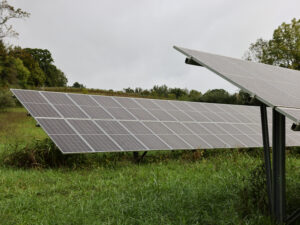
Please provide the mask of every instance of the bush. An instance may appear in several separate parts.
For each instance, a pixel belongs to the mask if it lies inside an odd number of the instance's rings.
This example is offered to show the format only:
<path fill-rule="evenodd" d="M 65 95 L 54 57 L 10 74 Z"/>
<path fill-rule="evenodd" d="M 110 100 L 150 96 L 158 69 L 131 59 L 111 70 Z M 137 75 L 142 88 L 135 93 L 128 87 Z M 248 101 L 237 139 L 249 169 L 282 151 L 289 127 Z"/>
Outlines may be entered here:
<path fill-rule="evenodd" d="M 10 166 L 20 168 L 50 168 L 67 167 L 76 168 L 88 164 L 86 155 L 81 154 L 73 155 L 75 154 L 69 155 L 63 155 L 60 151 L 56 146 L 51 140 L 50 138 L 47 138 L 43 140 L 38 140 L 34 141 L 31 145 L 23 147 L 24 148 L 19 149 L 19 147 L 15 145 L 14 149 L 2 156 L 3 160 L 3 164 L 6 166 Z"/>
<path fill-rule="evenodd" d="M 7 90 L 0 90 L 0 110 L 6 108 L 15 106 L 16 103 L 13 97 L 12 98 L 12 94 Z"/>

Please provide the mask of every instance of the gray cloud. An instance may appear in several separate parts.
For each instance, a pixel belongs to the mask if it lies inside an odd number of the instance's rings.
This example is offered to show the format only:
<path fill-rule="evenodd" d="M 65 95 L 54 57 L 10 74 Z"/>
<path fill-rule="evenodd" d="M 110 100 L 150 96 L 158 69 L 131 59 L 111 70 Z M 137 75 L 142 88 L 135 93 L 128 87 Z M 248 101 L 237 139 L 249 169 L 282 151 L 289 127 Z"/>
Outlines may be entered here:
<path fill-rule="evenodd" d="M 182 1 L 172 0 L 129 0 L 125 1 L 117 0 L 89 0 L 85 1 L 73 0 L 11 0 L 10 3 L 31 13 L 31 17 L 25 21 L 15 21 L 14 26 L 20 34 L 19 39 L 9 41 L 22 47 L 47 48 L 52 52 L 56 65 L 65 72 L 69 80 L 69 84 L 78 81 L 91 88 L 110 89 L 119 90 L 126 87 L 135 87 L 150 88 L 156 84 L 165 84 L 171 87 L 176 87 L 192 89 L 203 91 L 214 88 L 223 88 L 233 92 L 238 89 L 212 73 L 202 68 L 184 65 L 184 56 L 171 47 L 175 45 L 241 58 L 250 43 L 255 41 L 258 37 L 270 38 L 274 29 L 283 22 L 288 22 L 299 15 L 300 2 L 296 0 L 280 1 L 267 0 L 263 1 L 256 0 L 250 1 L 218 0 L 207 1 L 191 0 Z"/>

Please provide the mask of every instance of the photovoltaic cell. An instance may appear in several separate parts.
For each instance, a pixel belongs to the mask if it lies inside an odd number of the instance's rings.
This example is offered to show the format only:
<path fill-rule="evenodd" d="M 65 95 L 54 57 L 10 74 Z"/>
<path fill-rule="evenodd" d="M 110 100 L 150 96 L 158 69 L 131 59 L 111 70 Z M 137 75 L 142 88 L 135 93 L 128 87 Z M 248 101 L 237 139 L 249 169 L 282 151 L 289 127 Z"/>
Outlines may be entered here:
<path fill-rule="evenodd" d="M 137 119 L 142 120 L 158 120 L 155 117 L 145 110 L 143 109 L 132 109 L 131 108 L 127 109 L 127 110 L 134 115 Z"/>
<path fill-rule="evenodd" d="M 74 105 L 74 104 L 65 93 L 46 92 L 41 92 L 48 100 L 51 104 L 68 105 Z"/>
<path fill-rule="evenodd" d="M 54 142 L 61 150 L 64 153 L 82 153 L 93 152 L 91 148 L 77 135 L 49 135 L 50 137 Z"/>
<path fill-rule="evenodd" d="M 262 143 L 259 107 L 192 102 L 174 101 L 102 96 L 32 91 L 11 89 L 15 95 L 57 145 L 63 153 L 130 151 L 177 149 L 222 148 L 261 147 Z M 287 145 L 292 146 L 300 145 L 300 135 L 290 130 L 293 121 L 287 119 Z M 272 143 L 271 123 L 269 123 L 270 144 Z M 269 122 L 272 120 L 272 110 L 268 109 Z M 297 109 L 289 114 L 298 114 Z"/>
<path fill-rule="evenodd" d="M 181 111 L 175 110 L 173 111 L 168 111 L 168 113 L 172 115 L 176 120 L 181 121 L 193 121 L 193 119 L 185 113 Z"/>
<path fill-rule="evenodd" d="M 168 110 L 178 110 L 177 108 L 168 101 L 166 100 L 156 100 L 155 102 L 161 109 Z"/>
<path fill-rule="evenodd" d="M 166 144 L 157 137 L 154 135 L 136 135 L 138 139 L 144 143 L 149 149 L 158 150 L 166 150 L 170 149 Z"/>
<path fill-rule="evenodd" d="M 198 136 L 196 135 L 181 135 L 179 136 L 183 139 L 196 149 L 202 149 L 211 148 L 211 146 L 206 142 Z"/>
<path fill-rule="evenodd" d="M 194 121 L 203 122 L 209 122 L 212 120 L 210 119 L 201 112 L 191 111 L 192 112 L 188 111 L 185 113 L 187 114 L 192 118 L 193 118 Z"/>
<path fill-rule="evenodd" d="M 149 112 L 157 118 L 158 120 L 163 121 L 176 121 L 176 119 L 166 112 L 162 110 L 151 110 L 150 108 Z"/>
<path fill-rule="evenodd" d="M 226 143 L 226 147 L 229 148 L 242 148 L 247 146 L 241 142 L 237 139 L 230 135 L 226 134 L 216 134 L 216 136 L 224 142 Z"/>
<path fill-rule="evenodd" d="M 124 149 L 122 150 L 131 151 L 138 150 L 136 151 L 142 150 L 146 150 L 146 148 L 138 141 L 133 137 L 135 136 L 129 135 L 111 135 L 111 137 Z"/>
<path fill-rule="evenodd" d="M 110 135 L 117 134 L 129 134 L 129 132 L 117 121 L 113 121 L 99 120 L 94 121 L 108 134 Z"/>
<path fill-rule="evenodd" d="M 106 108 L 110 108 L 119 107 L 121 106 L 111 97 L 106 96 L 102 96 L 92 95 L 94 96 L 90 96 L 95 100 L 96 100 L 97 103 Z"/>
<path fill-rule="evenodd" d="M 204 124 L 200 124 L 207 129 L 210 134 L 226 134 L 226 131 L 220 128 L 217 124 L 211 123 L 202 123 Z"/>
<path fill-rule="evenodd" d="M 227 147 L 226 143 L 225 143 L 219 139 L 216 135 L 209 134 L 207 135 L 197 135 L 200 137 L 204 140 L 210 145 L 214 147 L 212 148 L 227 148 Z"/>
<path fill-rule="evenodd" d="M 175 135 L 158 135 L 162 140 L 174 149 L 192 149 L 192 147 L 187 144 L 177 136 Z"/>
<path fill-rule="evenodd" d="M 121 150 L 108 136 L 104 135 L 83 135 L 83 137 L 96 152 L 106 152 L 121 151 Z"/>
<path fill-rule="evenodd" d="M 47 104 L 41 104 L 27 103 L 23 103 L 23 104 L 29 112 L 33 117 L 56 117 L 56 118 L 60 117 L 60 116 L 51 105 Z"/>
<path fill-rule="evenodd" d="M 103 133 L 93 121 L 89 120 L 72 120 L 68 119 L 69 123 L 76 129 L 79 134 L 103 134 Z"/>
<path fill-rule="evenodd" d="M 173 132 L 162 123 L 158 122 L 144 122 L 145 126 L 149 128 L 149 129 L 153 131 L 153 133 L 158 134 L 173 134 Z"/>
<path fill-rule="evenodd" d="M 152 100 L 148 99 L 143 99 L 137 98 L 136 100 L 135 98 L 136 102 L 137 102 L 143 107 L 147 109 L 160 109 L 160 107 L 156 104 L 154 104 Z"/>
<path fill-rule="evenodd" d="M 171 130 L 175 133 L 178 134 L 192 134 L 192 132 L 184 126 L 182 124 L 175 122 L 164 122 L 164 126 L 165 125 Z"/>
<path fill-rule="evenodd" d="M 135 101 L 129 98 L 119 97 L 115 97 L 115 101 L 116 100 L 125 108 L 131 108 L 133 109 L 138 108 L 142 108 L 135 102 L 133 102 Z"/>
<path fill-rule="evenodd" d="M 202 125 L 198 123 L 184 123 L 186 127 L 187 127 L 191 130 L 192 130 L 194 134 L 210 134 L 209 130 Z"/>
<path fill-rule="evenodd" d="M 83 106 L 81 106 L 81 108 L 87 115 L 93 119 L 113 119 L 113 117 L 103 109 L 99 107 Z"/>
<path fill-rule="evenodd" d="M 172 101 L 172 104 L 177 108 L 180 110 L 185 111 L 194 111 L 194 109 L 188 104 L 184 101 Z"/>
<path fill-rule="evenodd" d="M 90 106 L 94 107 L 99 105 L 88 95 L 71 94 L 66 94 L 77 104 L 81 106 Z"/>
<path fill-rule="evenodd" d="M 115 119 L 122 120 L 135 120 L 135 118 L 129 113 L 124 109 L 122 108 L 107 108 L 107 110 Z"/>
<path fill-rule="evenodd" d="M 58 135 L 59 134 L 76 134 L 74 130 L 66 123 L 64 119 L 43 119 L 39 118 L 41 119 L 37 119 L 37 121 L 43 128 L 47 133 L 48 134 Z"/>
<path fill-rule="evenodd" d="M 128 129 L 132 134 L 151 134 L 153 133 L 140 122 L 138 121 L 121 121 L 120 123 L 124 125 L 124 127 Z"/>
<path fill-rule="evenodd" d="M 75 105 L 54 105 L 54 106 L 57 110 L 57 111 L 61 113 L 63 117 L 68 118 L 89 118 L 82 112 L 79 107 Z"/>
<path fill-rule="evenodd" d="M 17 89 L 13 89 L 12 92 L 13 92 L 15 96 L 17 96 L 20 102 L 25 103 L 36 103 L 34 104 L 43 103 L 47 103 L 46 99 L 38 92 L 37 91 L 23 90 Z"/>

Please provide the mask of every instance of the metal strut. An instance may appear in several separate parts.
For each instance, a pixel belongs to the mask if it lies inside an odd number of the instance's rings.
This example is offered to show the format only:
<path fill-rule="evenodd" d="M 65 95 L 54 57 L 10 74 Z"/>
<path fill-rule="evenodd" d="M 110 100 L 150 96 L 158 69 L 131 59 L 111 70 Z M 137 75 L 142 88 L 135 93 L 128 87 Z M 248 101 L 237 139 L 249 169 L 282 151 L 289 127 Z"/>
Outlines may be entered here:
<path fill-rule="evenodd" d="M 134 159 L 136 163 L 137 163 L 141 162 L 144 157 L 147 153 L 147 151 L 145 151 L 139 158 L 139 152 L 135 151 L 134 150 L 133 155 Z"/>
<path fill-rule="evenodd" d="M 264 151 L 264 158 L 266 171 L 267 185 L 268 196 L 269 202 L 269 206 L 271 214 L 278 223 L 282 223 L 286 221 L 286 192 L 285 169 L 285 149 L 286 145 L 285 141 L 286 137 L 285 126 L 285 116 L 273 109 L 273 122 L 272 153 L 272 159 L 273 166 L 271 167 L 270 149 L 269 142 L 268 123 L 267 116 L 267 112 L 266 105 L 262 104 L 260 107 L 261 117 L 262 131 Z M 290 216 L 289 220 L 293 220 L 297 217 L 297 213 Z"/>
<path fill-rule="evenodd" d="M 261 116 L 262 134 L 263 142 L 264 156 L 265 168 L 267 185 L 267 189 L 268 199 L 270 214 L 272 215 L 273 202 L 272 199 L 272 172 L 270 154 L 269 136 L 268 127 L 267 110 L 265 104 L 261 104 L 260 109 Z"/>
<path fill-rule="evenodd" d="M 273 183 L 272 187 L 273 193 L 273 213 L 277 222 L 282 223 L 285 221 L 286 213 L 286 193 L 285 188 L 286 190 L 285 169 L 285 137 L 286 139 L 285 130 L 285 116 L 281 114 L 273 109 L 273 143 L 272 141 L 273 149 Z"/>

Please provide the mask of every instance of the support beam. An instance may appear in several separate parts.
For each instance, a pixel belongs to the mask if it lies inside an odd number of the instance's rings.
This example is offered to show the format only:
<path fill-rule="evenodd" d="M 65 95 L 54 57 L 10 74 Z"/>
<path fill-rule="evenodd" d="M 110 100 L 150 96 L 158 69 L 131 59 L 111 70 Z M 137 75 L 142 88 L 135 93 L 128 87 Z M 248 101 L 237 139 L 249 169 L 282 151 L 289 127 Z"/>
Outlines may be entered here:
<path fill-rule="evenodd" d="M 264 158 L 266 175 L 267 187 L 268 200 L 270 213 L 272 215 L 273 204 L 272 197 L 272 172 L 270 154 L 269 136 L 268 125 L 267 112 L 266 105 L 262 103 L 260 107 L 261 116 L 262 136 L 263 140 Z"/>
<path fill-rule="evenodd" d="M 147 151 L 146 151 L 140 156 L 139 157 L 139 152 L 138 151 L 134 151 L 133 154 L 134 159 L 136 163 L 140 163 L 143 159 L 147 153 Z"/>
<path fill-rule="evenodd" d="M 282 223 L 284 222 L 286 215 L 286 203 L 285 180 L 285 116 L 284 116 L 273 109 L 273 167 L 273 183 L 272 187 L 273 191 L 273 213 L 277 222 Z"/>

